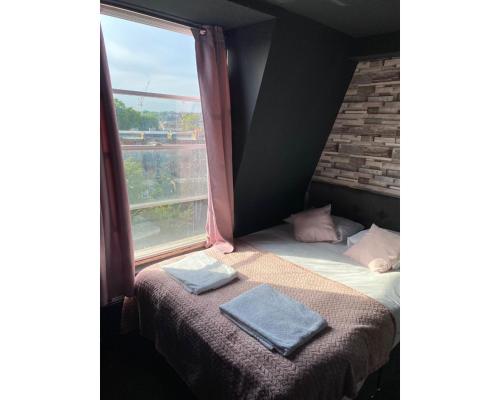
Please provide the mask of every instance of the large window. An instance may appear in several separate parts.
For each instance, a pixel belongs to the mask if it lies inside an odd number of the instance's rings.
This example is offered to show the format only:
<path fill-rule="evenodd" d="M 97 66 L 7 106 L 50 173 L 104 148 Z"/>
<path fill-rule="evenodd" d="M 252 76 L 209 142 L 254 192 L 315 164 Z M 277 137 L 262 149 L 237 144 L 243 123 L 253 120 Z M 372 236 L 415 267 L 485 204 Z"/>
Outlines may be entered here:
<path fill-rule="evenodd" d="M 105 42 L 112 84 L 130 203 L 133 236 L 136 258 L 143 259 L 174 248 L 186 246 L 204 240 L 207 205 L 207 161 L 193 38 L 190 29 L 164 21 L 111 7 L 102 6 L 101 24 Z"/>

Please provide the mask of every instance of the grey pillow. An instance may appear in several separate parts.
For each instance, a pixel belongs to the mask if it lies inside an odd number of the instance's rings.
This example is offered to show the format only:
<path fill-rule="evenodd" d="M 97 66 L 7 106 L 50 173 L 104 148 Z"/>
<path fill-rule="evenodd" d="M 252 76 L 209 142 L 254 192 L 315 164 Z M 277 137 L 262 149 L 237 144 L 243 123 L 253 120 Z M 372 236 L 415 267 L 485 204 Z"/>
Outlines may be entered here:
<path fill-rule="evenodd" d="M 365 229 L 363 225 L 357 222 L 338 216 L 333 215 L 332 218 L 337 231 L 337 237 L 340 239 L 336 243 L 346 242 L 348 237 L 353 235 Z"/>

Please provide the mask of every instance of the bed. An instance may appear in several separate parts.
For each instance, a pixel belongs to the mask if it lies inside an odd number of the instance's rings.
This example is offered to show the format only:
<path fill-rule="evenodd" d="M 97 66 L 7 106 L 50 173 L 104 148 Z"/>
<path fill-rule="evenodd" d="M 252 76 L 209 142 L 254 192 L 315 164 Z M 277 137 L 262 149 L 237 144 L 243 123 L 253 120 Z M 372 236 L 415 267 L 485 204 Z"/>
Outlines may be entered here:
<path fill-rule="evenodd" d="M 293 236 L 293 230 L 290 224 L 284 224 L 245 236 L 245 240 L 257 249 L 274 253 L 278 256 L 327 278 L 341 283 L 354 289 L 378 301 L 389 309 L 394 319 L 396 331 L 393 345 L 395 346 L 399 343 L 400 325 L 400 270 L 382 274 L 374 273 L 342 254 L 347 248 L 346 243 L 333 244 L 321 242 L 317 243 L 304 243 L 296 241 Z"/>
<path fill-rule="evenodd" d="M 327 399 L 337 400 L 355 397 L 364 380 L 388 361 L 391 350 L 399 342 L 399 272 L 376 274 L 342 256 L 345 244 L 301 243 L 294 241 L 290 225 L 284 224 L 237 239 L 235 253 L 222 255 L 210 249 L 206 252 L 237 270 L 240 279 L 222 288 L 197 296 L 188 293 L 162 270 L 161 266 L 176 259 L 156 264 L 141 271 L 136 277 L 135 298 L 125 306 L 125 319 L 136 322 L 141 334 L 155 343 L 156 348 L 185 381 L 197 397 L 209 399 Z M 260 283 L 267 283 L 318 312 L 327 320 L 329 328 L 290 357 L 284 357 L 267 349 L 219 313 L 218 306 Z"/>

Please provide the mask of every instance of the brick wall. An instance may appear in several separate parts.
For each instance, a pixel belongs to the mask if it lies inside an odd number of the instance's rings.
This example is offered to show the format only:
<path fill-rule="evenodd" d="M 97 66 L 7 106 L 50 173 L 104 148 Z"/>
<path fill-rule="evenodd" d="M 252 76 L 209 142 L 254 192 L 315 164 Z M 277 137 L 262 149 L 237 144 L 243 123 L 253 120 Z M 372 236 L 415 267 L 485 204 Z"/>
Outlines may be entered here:
<path fill-rule="evenodd" d="M 313 181 L 338 184 L 399 197 L 400 188 L 400 58 L 359 62 L 341 107 L 314 174 Z"/>

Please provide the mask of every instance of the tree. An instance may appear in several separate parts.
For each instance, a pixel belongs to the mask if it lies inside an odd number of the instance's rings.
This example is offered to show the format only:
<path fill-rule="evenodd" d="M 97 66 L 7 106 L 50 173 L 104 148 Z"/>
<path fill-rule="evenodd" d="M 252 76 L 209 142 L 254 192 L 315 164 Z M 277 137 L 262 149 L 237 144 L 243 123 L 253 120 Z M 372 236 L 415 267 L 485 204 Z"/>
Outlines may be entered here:
<path fill-rule="evenodd" d="M 138 204 L 144 202 L 144 198 L 147 190 L 147 185 L 144 179 L 143 169 L 142 164 L 139 160 L 132 158 L 124 157 L 124 166 L 130 204 Z"/>
<path fill-rule="evenodd" d="M 123 101 L 115 98 L 114 101 L 119 130 L 159 130 L 159 120 L 158 113 L 149 111 L 145 111 L 139 112 L 131 107 L 127 107 Z"/>
<path fill-rule="evenodd" d="M 190 131 L 194 130 L 200 126 L 201 120 L 201 114 L 197 113 L 183 113 L 181 117 L 181 129 L 184 131 Z"/>
<path fill-rule="evenodd" d="M 177 189 L 175 181 L 172 175 L 173 165 L 169 165 L 168 159 L 163 153 L 150 152 L 145 152 L 124 154 L 124 166 L 130 204 L 138 204 L 146 202 L 160 201 L 171 197 L 175 194 Z"/>

